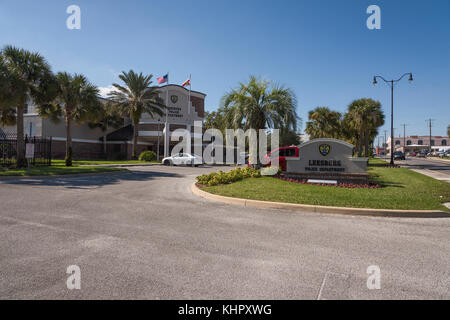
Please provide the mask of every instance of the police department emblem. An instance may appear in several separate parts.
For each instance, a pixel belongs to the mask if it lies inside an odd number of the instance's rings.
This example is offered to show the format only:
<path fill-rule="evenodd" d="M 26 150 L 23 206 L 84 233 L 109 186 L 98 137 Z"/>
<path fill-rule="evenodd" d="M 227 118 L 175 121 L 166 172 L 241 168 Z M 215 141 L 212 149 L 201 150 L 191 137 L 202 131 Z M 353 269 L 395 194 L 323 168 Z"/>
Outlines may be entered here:
<path fill-rule="evenodd" d="M 175 102 L 176 104 L 178 100 L 178 96 L 174 95 L 172 95 L 171 98 L 171 102 L 175 104 Z"/>
<path fill-rule="evenodd" d="M 327 144 L 323 144 L 319 146 L 319 151 L 322 156 L 327 156 L 329 154 L 331 150 L 331 146 Z"/>

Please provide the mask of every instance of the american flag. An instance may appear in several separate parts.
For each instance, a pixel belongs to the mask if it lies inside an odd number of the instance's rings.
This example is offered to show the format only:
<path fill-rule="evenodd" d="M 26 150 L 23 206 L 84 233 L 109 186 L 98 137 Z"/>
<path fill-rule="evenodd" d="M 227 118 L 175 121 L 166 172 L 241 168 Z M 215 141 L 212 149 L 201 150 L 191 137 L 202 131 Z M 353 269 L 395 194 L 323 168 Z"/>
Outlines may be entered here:
<path fill-rule="evenodd" d="M 158 84 L 162 84 L 168 82 L 168 74 L 165 75 L 161 77 L 157 78 Z"/>

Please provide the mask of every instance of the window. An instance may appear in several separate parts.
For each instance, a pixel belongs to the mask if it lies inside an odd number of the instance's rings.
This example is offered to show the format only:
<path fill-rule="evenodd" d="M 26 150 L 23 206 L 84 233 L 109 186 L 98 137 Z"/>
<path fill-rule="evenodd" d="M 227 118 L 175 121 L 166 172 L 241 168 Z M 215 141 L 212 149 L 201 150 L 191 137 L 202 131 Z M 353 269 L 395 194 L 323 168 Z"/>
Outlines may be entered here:
<path fill-rule="evenodd" d="M 407 140 L 407 145 L 411 145 L 412 144 L 411 140 Z"/>
<path fill-rule="evenodd" d="M 294 157 L 295 155 L 295 149 L 293 148 L 289 148 L 291 149 L 286 149 L 286 157 Z"/>
<path fill-rule="evenodd" d="M 431 140 L 431 146 L 435 146 L 435 140 Z"/>
<path fill-rule="evenodd" d="M 418 145 L 423 145 L 423 141 L 422 140 L 418 140 Z"/>
<path fill-rule="evenodd" d="M 441 145 L 443 146 L 447 146 L 447 141 L 446 140 L 442 140 Z"/>
<path fill-rule="evenodd" d="M 400 140 L 396 140 L 395 143 L 395 145 L 400 145 L 401 144 Z"/>
<path fill-rule="evenodd" d="M 24 114 L 27 114 L 28 112 L 28 104 L 25 104 L 24 109 Z"/>
<path fill-rule="evenodd" d="M 279 151 L 279 156 L 281 157 L 285 157 L 286 155 L 286 149 L 282 149 L 280 150 Z"/>

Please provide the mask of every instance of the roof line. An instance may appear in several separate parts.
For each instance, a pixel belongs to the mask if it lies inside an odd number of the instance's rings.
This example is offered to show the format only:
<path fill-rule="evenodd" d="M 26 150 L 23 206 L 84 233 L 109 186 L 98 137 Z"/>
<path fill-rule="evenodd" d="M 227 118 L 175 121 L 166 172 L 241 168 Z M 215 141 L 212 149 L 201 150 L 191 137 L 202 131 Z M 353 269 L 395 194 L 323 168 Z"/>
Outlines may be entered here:
<path fill-rule="evenodd" d="M 164 88 L 170 86 L 178 87 L 183 89 L 187 91 L 190 91 L 184 87 L 180 85 L 174 84 L 169 84 L 165 85 L 158 88 Z M 200 94 L 204 96 L 208 96 L 206 94 L 198 91 L 191 90 L 191 92 Z"/>

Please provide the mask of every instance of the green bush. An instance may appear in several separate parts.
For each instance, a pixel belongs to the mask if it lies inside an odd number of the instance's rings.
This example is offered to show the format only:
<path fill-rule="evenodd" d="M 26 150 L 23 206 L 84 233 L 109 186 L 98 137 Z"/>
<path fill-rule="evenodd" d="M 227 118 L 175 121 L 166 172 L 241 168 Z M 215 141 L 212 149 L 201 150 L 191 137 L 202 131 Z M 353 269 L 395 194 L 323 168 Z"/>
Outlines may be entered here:
<path fill-rule="evenodd" d="M 155 161 L 156 159 L 156 153 L 152 151 L 143 151 L 139 156 L 139 161 Z"/>
<path fill-rule="evenodd" d="M 197 177 L 197 182 L 202 185 L 213 186 L 223 184 L 228 184 L 247 178 L 257 178 L 261 177 L 260 171 L 250 167 L 243 168 L 239 168 L 226 172 L 220 171 L 202 175 Z"/>

